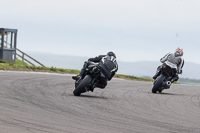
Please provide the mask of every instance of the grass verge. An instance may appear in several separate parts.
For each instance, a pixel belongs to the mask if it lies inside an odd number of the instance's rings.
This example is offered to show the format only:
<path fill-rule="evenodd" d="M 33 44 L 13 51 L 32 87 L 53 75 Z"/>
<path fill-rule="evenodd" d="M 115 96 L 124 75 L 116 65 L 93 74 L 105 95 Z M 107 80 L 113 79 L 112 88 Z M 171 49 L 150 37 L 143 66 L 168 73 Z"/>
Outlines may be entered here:
<path fill-rule="evenodd" d="M 17 59 L 16 58 L 16 63 L 11 63 L 7 62 L 3 63 L 0 63 L 0 70 L 4 70 L 17 71 L 32 71 L 47 72 L 52 72 L 63 73 L 78 74 L 80 71 L 79 70 L 67 69 L 52 67 L 46 67 L 34 66 L 28 65 L 28 64 Z"/>

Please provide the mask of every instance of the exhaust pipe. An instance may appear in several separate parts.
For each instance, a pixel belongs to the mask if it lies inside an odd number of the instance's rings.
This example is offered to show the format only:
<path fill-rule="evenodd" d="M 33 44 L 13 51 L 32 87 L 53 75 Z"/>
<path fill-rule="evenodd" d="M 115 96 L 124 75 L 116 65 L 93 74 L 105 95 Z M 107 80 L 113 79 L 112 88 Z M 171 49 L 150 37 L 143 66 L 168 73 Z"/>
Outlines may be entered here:
<path fill-rule="evenodd" d="M 170 88 L 171 84 L 170 80 L 169 82 L 168 80 L 166 83 L 166 88 Z"/>
<path fill-rule="evenodd" d="M 165 83 L 169 86 L 172 84 L 170 83 L 172 82 L 168 81 Z"/>

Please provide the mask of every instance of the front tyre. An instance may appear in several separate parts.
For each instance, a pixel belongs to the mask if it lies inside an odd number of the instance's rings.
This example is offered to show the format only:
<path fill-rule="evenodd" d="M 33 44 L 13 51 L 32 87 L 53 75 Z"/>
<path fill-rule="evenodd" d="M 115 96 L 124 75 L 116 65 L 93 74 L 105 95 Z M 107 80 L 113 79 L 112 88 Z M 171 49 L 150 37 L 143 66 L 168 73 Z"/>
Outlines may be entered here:
<path fill-rule="evenodd" d="M 164 74 L 163 76 L 162 74 L 155 82 L 153 88 L 152 89 L 152 93 L 155 93 L 160 90 L 159 88 L 161 87 L 163 82 L 165 78 Z M 160 93 L 161 93 L 161 92 L 160 91 Z"/>
<path fill-rule="evenodd" d="M 92 77 L 90 75 L 86 75 L 79 85 L 77 86 L 73 92 L 74 95 L 76 96 L 80 96 L 81 93 L 86 92 L 85 87 L 87 87 L 90 83 L 92 81 Z"/>

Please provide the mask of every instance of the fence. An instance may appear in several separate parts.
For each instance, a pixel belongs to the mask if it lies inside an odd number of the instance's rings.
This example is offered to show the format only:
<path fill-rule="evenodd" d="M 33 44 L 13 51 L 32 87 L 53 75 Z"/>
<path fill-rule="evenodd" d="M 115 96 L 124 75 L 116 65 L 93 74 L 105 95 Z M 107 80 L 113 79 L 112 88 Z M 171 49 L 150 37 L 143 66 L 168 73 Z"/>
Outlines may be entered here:
<path fill-rule="evenodd" d="M 27 54 L 23 52 L 17 48 L 15 49 L 22 54 L 23 55 L 21 55 L 17 53 L 15 54 L 18 56 L 22 59 L 23 63 L 25 61 L 32 65 L 33 66 L 35 66 L 35 64 L 33 64 L 30 60 L 30 59 L 35 62 L 41 66 L 46 67 L 38 61 Z M 25 56 L 29 58 L 29 60 L 26 58 L 25 57 Z"/>

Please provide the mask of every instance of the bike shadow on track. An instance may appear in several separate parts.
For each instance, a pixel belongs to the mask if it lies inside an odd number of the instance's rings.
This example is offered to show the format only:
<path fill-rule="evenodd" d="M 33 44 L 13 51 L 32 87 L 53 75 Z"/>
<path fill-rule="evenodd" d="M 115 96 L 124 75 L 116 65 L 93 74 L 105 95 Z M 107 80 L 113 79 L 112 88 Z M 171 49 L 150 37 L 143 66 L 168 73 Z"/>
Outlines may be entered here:
<path fill-rule="evenodd" d="M 185 94 L 170 93 L 164 92 L 160 93 L 155 93 L 158 95 L 165 95 L 178 96 L 189 96 Z"/>
<path fill-rule="evenodd" d="M 71 96 L 79 98 L 88 98 L 101 99 L 108 99 L 108 98 L 103 96 L 91 95 L 83 94 L 79 96 L 75 96 L 72 94 L 68 94 L 68 96 Z"/>

